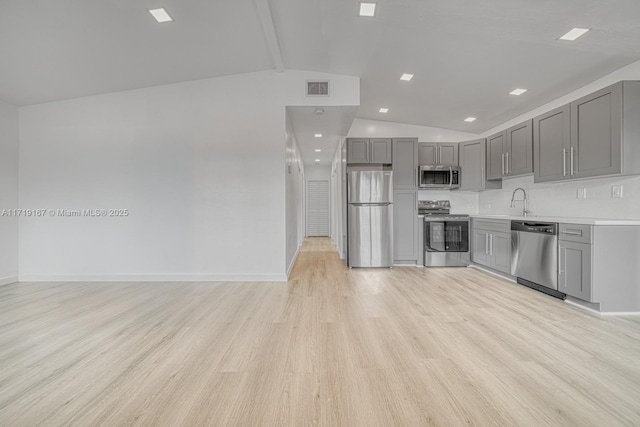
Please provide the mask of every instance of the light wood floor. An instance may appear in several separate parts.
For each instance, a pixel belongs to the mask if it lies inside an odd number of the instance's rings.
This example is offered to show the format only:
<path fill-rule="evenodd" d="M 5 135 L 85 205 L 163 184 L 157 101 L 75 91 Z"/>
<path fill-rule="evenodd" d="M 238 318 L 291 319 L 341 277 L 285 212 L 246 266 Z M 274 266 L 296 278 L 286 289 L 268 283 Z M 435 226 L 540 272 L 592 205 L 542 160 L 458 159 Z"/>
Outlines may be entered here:
<path fill-rule="evenodd" d="M 443 269 L 404 268 L 347 270 L 326 238 L 307 240 L 288 283 L 24 283 L 0 287 L 0 426 L 78 425 L 219 426 L 321 425 L 326 426 L 458 426 L 468 424 L 483 426 L 597 426 L 640 425 L 640 317 L 603 318 L 572 307 L 554 299 L 471 268 Z"/>

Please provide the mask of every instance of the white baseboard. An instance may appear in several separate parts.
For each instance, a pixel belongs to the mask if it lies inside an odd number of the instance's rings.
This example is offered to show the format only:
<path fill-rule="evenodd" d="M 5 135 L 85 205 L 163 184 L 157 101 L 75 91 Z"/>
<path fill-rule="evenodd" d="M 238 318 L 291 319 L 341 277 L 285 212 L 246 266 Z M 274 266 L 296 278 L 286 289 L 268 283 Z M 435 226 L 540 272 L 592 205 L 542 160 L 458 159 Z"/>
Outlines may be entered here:
<path fill-rule="evenodd" d="M 226 275 L 204 274 L 178 274 L 176 275 L 71 275 L 19 275 L 19 282 L 287 282 L 287 275 Z"/>
<path fill-rule="evenodd" d="M 506 280 L 515 283 L 517 283 L 515 279 L 511 276 L 507 275 L 503 273 L 497 272 L 480 265 L 476 264 L 470 264 L 469 267 L 477 269 L 485 272 L 495 276 Z"/>
<path fill-rule="evenodd" d="M 0 285 L 4 285 L 13 283 L 18 282 L 18 276 L 7 276 L 9 277 L 0 278 Z"/>
<path fill-rule="evenodd" d="M 299 254 L 301 246 L 298 246 L 298 247 L 294 255 L 290 264 L 287 269 L 286 273 L 287 281 L 290 276 L 291 272 Z"/>

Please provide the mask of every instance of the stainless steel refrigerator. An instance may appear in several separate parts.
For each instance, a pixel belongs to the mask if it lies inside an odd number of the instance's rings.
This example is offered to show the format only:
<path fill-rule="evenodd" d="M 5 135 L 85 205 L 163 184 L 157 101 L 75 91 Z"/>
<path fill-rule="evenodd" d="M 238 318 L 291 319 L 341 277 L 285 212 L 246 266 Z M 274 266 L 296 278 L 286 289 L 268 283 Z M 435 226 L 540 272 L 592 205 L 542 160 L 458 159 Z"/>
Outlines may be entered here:
<path fill-rule="evenodd" d="M 392 235 L 393 225 L 393 195 L 392 172 L 389 167 L 381 167 L 375 170 L 351 169 L 347 171 L 348 183 L 348 267 L 391 267 L 393 263 L 393 239 Z"/>

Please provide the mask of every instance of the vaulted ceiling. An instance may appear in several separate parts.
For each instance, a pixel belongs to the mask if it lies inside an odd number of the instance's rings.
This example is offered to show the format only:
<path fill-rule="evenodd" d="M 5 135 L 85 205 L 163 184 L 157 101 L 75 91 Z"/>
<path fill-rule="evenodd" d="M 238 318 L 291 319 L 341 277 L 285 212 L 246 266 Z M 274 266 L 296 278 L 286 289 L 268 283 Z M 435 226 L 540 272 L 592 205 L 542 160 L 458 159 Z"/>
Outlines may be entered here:
<path fill-rule="evenodd" d="M 378 0 L 375 18 L 358 17 L 358 0 L 243 0 L 223 1 L 197 0 L 0 0 L 0 99 L 22 105 L 238 73 L 281 68 L 361 76 L 361 102 L 356 117 L 383 120 L 480 133 L 640 59 L 640 0 Z M 575 26 L 592 29 L 576 42 L 558 41 L 558 37 Z M 146 10 L 164 6 L 175 22 L 158 25 Z M 529 90 L 519 97 L 507 94 L 518 86 Z M 398 80 L 402 72 L 416 75 L 410 83 Z M 479 118 L 471 124 L 462 120 L 470 115 Z M 382 106 L 390 109 L 386 114 L 377 112 Z"/>

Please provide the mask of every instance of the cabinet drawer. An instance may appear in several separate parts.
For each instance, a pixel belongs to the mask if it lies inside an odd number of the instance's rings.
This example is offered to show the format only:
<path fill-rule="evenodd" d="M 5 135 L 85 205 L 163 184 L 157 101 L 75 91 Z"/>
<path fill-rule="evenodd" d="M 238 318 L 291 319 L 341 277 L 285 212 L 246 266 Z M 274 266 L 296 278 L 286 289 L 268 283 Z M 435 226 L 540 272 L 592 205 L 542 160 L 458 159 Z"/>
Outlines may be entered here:
<path fill-rule="evenodd" d="M 592 226 L 583 224 L 564 224 L 560 223 L 559 226 L 559 241 L 567 241 L 579 243 L 585 243 L 592 244 Z"/>
<path fill-rule="evenodd" d="M 490 231 L 505 232 L 510 232 L 511 226 L 511 220 L 480 219 L 475 219 L 475 217 L 472 221 L 472 227 L 475 229 L 481 229 Z"/>

